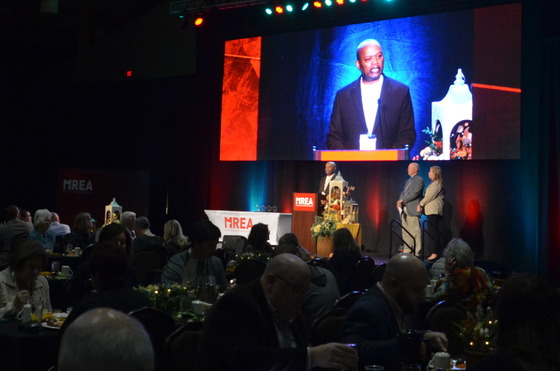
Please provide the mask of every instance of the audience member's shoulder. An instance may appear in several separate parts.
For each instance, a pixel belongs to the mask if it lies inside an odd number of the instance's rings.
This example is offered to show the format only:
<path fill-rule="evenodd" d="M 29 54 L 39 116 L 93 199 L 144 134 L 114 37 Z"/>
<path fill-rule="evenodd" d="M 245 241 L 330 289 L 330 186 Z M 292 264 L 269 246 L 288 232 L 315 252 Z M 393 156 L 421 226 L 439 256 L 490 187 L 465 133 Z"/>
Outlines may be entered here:
<path fill-rule="evenodd" d="M 183 251 L 172 256 L 169 260 L 168 264 L 171 263 L 176 264 L 180 263 L 184 263 L 187 260 L 188 256 L 188 251 Z"/>

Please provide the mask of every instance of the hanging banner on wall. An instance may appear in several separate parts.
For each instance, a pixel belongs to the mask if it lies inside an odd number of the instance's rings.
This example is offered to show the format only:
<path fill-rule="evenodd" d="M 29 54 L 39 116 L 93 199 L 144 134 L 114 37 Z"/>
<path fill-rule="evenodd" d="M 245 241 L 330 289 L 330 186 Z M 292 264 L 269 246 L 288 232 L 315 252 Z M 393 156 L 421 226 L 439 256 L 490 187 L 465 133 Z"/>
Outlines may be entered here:
<path fill-rule="evenodd" d="M 62 222 L 71 225 L 76 215 L 81 212 L 89 212 L 97 221 L 97 225 L 102 226 L 104 219 L 104 208 L 114 197 L 122 207 L 124 211 L 133 211 L 139 216 L 147 216 L 149 205 L 150 183 L 150 176 L 148 171 L 108 170 L 68 169 L 61 169 L 58 174 L 56 200 L 56 212 L 60 215 Z"/>

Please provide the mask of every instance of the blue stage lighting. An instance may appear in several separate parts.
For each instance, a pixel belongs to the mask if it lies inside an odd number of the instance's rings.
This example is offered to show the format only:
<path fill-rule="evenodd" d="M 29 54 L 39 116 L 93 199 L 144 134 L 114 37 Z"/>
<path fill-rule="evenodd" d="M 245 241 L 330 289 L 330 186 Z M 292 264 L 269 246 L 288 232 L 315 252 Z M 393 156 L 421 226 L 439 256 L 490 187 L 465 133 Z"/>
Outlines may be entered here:
<path fill-rule="evenodd" d="M 304 11 L 308 9 L 309 5 L 309 3 L 307 2 L 305 2 L 302 7 L 301 10 Z"/>
<path fill-rule="evenodd" d="M 332 0 L 325 0 L 324 2 L 326 6 L 332 6 Z"/>
<path fill-rule="evenodd" d="M 266 8 L 265 11 L 266 14 L 271 15 L 273 14 L 273 10 L 270 8 Z"/>
<path fill-rule="evenodd" d="M 288 12 L 292 12 L 293 10 L 293 6 L 291 4 L 287 4 L 285 7 L 286 11 Z"/>

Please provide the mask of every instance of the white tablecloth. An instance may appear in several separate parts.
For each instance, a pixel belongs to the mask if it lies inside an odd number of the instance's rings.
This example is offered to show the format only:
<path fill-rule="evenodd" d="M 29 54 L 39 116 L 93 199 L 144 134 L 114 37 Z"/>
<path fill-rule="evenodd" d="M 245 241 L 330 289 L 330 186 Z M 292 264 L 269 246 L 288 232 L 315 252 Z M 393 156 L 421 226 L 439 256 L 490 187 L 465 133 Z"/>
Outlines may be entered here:
<path fill-rule="evenodd" d="M 270 232 L 270 237 L 269 242 L 273 245 L 278 245 L 279 238 L 286 233 L 291 233 L 292 213 L 261 212 L 227 211 L 219 210 L 205 210 L 205 212 L 211 222 L 218 226 L 223 236 L 226 235 L 238 235 L 248 237 L 252 226 L 258 223 L 267 224 Z"/>

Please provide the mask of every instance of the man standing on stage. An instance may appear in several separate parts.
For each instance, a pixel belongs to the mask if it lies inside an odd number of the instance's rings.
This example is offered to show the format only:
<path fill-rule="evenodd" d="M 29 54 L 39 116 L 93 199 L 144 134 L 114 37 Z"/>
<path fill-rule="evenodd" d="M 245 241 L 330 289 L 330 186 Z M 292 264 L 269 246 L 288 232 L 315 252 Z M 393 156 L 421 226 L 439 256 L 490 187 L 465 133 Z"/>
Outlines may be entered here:
<path fill-rule="evenodd" d="M 409 87 L 402 83 L 387 76 L 383 73 L 384 65 L 384 56 L 382 48 L 379 42 L 373 39 L 366 39 L 357 46 L 357 55 L 356 66 L 361 73 L 360 78 L 339 90 L 336 95 L 326 142 L 328 150 L 360 150 L 360 135 L 367 134 L 369 138 L 376 136 L 376 149 L 403 149 L 407 144 L 410 149 L 414 146 L 416 135 L 413 109 Z"/>
<path fill-rule="evenodd" d="M 422 197 L 424 186 L 424 179 L 418 175 L 419 167 L 418 163 L 410 163 L 407 170 L 409 177 L 401 194 L 396 206 L 400 213 L 402 225 L 410 234 L 403 231 L 402 236 L 405 243 L 404 248 L 404 253 L 411 253 L 411 247 L 416 247 L 414 253 L 418 256 L 420 255 L 421 241 L 420 214 L 416 209 Z"/>
<path fill-rule="evenodd" d="M 334 180 L 338 177 L 339 173 L 337 171 L 336 162 L 327 162 L 325 165 L 325 177 L 321 178 L 318 193 L 317 211 L 317 215 L 322 216 L 324 210 L 324 206 L 326 203 L 326 197 L 330 181 Z"/>

